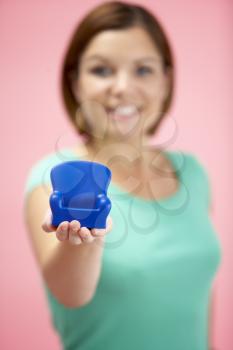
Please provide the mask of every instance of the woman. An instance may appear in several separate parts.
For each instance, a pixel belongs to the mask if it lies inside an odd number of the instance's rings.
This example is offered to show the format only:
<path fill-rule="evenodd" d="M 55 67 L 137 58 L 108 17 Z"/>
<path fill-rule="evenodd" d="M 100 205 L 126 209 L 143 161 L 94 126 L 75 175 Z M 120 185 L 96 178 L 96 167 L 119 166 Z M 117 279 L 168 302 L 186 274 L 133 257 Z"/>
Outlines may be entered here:
<path fill-rule="evenodd" d="M 168 39 L 161 25 L 153 15 L 141 6 L 114 1 L 99 5 L 86 16 L 75 30 L 65 53 L 62 74 L 62 94 L 68 114 L 73 125 L 84 137 L 84 143 L 49 154 L 32 167 L 26 186 L 25 215 L 32 245 L 39 265 L 52 314 L 54 326 L 59 334 L 64 349 L 95 350 L 157 349 L 162 350 L 206 350 L 211 348 L 208 339 L 209 317 L 212 283 L 220 262 L 221 252 L 218 240 L 208 215 L 210 200 L 208 177 L 204 168 L 193 154 L 162 150 L 150 145 L 150 138 L 156 131 L 171 105 L 174 86 L 174 62 Z M 50 168 L 59 162 L 70 159 L 83 159 L 100 162 L 111 168 L 112 174 L 108 195 L 112 202 L 112 208 L 107 220 L 107 229 L 88 229 L 75 220 L 61 223 L 57 229 L 51 225 L 51 214 L 48 203 L 51 190 L 49 175 Z"/>

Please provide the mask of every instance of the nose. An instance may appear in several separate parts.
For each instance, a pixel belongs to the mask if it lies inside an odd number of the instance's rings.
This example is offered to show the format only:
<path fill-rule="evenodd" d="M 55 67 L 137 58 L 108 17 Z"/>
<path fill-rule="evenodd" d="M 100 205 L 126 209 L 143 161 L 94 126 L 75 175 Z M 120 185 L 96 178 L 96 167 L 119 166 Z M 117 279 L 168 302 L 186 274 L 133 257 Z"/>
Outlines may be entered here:
<path fill-rule="evenodd" d="M 114 77 L 112 81 L 111 88 L 111 90 L 112 94 L 117 95 L 121 95 L 127 93 L 129 93 L 133 86 L 132 82 L 128 73 L 121 71 L 122 72 L 118 72 Z"/>

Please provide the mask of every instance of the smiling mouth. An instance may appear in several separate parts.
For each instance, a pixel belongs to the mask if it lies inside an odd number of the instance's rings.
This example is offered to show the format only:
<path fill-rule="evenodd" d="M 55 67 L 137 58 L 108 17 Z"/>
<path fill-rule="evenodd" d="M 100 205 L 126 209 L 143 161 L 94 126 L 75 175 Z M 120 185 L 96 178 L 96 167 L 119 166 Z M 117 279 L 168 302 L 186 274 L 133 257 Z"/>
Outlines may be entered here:
<path fill-rule="evenodd" d="M 119 106 L 115 108 L 108 108 L 106 109 L 109 117 L 114 120 L 126 121 L 139 116 L 140 109 L 133 105 L 128 105 L 126 106 Z"/>

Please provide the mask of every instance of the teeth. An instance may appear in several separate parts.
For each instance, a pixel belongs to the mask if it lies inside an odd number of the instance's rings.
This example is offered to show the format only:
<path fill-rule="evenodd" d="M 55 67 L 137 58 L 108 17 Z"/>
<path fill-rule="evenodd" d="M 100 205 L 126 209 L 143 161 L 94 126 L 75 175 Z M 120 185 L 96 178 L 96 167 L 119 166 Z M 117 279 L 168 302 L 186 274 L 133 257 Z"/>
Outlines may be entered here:
<path fill-rule="evenodd" d="M 113 113 L 119 115 L 124 115 L 126 116 L 134 114 L 137 112 L 137 108 L 133 105 L 129 105 L 127 106 L 120 106 L 113 110 Z"/>

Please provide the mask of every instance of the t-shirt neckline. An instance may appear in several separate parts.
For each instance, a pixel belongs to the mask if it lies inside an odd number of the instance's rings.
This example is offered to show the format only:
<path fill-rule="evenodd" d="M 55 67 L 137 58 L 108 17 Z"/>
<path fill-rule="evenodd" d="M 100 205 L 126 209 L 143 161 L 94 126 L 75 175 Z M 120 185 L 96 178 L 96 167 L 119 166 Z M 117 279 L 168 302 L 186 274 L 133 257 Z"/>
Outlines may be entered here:
<path fill-rule="evenodd" d="M 163 152 L 168 158 L 171 162 L 175 170 L 175 174 L 178 181 L 178 187 L 176 191 L 170 195 L 166 197 L 158 199 L 141 197 L 126 190 L 122 188 L 117 184 L 112 181 L 110 181 L 109 188 L 112 188 L 117 196 L 117 198 L 131 199 L 131 200 L 143 203 L 154 204 L 152 203 L 162 204 L 178 200 L 182 193 L 182 175 L 178 168 L 177 167 L 176 159 L 177 153 L 176 151 L 163 151 Z M 72 148 L 66 148 L 66 150 L 72 154 L 75 158 L 79 158 L 78 157 L 76 153 Z"/>

